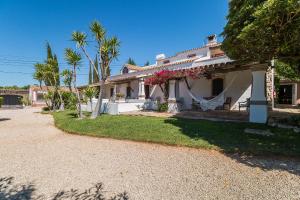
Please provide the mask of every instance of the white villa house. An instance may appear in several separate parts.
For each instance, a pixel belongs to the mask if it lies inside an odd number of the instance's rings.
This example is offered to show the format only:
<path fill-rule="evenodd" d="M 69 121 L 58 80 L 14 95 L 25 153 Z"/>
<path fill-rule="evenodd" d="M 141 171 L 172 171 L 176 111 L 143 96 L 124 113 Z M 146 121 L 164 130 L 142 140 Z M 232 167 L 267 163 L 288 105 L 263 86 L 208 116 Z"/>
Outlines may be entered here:
<path fill-rule="evenodd" d="M 169 81 L 169 90 L 168 100 L 169 112 L 179 112 L 183 110 L 192 110 L 196 107 L 203 111 L 207 111 L 219 109 L 224 109 L 228 112 L 242 110 L 241 112 L 249 112 L 249 122 L 266 123 L 268 115 L 268 104 L 272 97 L 272 71 L 267 63 L 252 63 L 245 65 L 240 64 L 226 56 L 220 47 L 221 44 L 217 42 L 215 34 L 208 37 L 207 44 L 201 47 L 180 52 L 173 56 L 167 57 L 163 54 L 156 55 L 156 64 L 143 67 L 125 64 L 121 70 L 119 75 L 112 76 L 104 83 L 90 85 L 92 86 L 105 88 L 104 96 L 105 100 L 104 112 L 114 114 L 143 109 L 156 109 L 157 101 L 164 102 L 164 96 L 161 88 L 156 85 L 146 85 L 145 80 L 161 70 L 180 71 L 203 69 L 206 73 L 199 75 L 197 79 L 189 77 L 175 78 Z M 86 105 L 86 110 L 90 107 Z"/>

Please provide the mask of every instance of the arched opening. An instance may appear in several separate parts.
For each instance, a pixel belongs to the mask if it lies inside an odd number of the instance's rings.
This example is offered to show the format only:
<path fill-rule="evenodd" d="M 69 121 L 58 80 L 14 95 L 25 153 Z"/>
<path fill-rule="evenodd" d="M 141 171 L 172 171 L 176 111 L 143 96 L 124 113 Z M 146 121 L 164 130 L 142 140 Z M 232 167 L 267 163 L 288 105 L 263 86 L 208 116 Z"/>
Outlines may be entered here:
<path fill-rule="evenodd" d="M 150 98 L 150 86 L 149 85 L 145 85 L 144 88 L 145 94 L 145 98 L 148 99 Z"/>
<path fill-rule="evenodd" d="M 131 98 L 131 90 L 132 90 L 130 86 L 129 85 L 126 89 L 126 98 Z"/>
<path fill-rule="evenodd" d="M 124 67 L 122 71 L 122 74 L 127 74 L 129 71 L 127 67 Z"/>
<path fill-rule="evenodd" d="M 223 90 L 223 79 L 221 78 L 215 78 L 217 79 L 213 79 L 212 82 L 212 96 L 216 96 L 220 94 Z"/>

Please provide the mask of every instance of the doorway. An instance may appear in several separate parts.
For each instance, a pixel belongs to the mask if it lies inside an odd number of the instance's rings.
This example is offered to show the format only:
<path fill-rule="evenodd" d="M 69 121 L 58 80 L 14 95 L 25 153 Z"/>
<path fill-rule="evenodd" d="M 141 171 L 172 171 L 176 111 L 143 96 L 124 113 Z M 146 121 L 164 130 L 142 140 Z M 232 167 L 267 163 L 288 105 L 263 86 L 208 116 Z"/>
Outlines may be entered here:
<path fill-rule="evenodd" d="M 281 104 L 292 104 L 293 90 L 293 86 L 291 85 L 281 85 L 279 86 L 278 103 Z"/>

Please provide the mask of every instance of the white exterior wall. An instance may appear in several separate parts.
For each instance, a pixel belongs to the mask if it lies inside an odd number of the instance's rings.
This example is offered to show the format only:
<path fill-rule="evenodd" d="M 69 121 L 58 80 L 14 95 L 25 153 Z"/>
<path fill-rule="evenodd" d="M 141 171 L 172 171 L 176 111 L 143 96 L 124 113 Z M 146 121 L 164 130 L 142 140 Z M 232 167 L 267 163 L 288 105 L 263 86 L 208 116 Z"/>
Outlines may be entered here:
<path fill-rule="evenodd" d="M 205 79 L 207 78 L 193 79 L 189 78 L 187 79 L 191 88 L 191 91 L 197 96 L 206 97 L 210 97 L 212 92 L 211 84 L 211 80 Z M 188 94 L 186 85 L 185 81 L 181 80 L 179 84 L 179 94 L 180 98 L 183 98 L 184 108 L 187 109 L 191 109 L 192 101 L 192 99 L 190 95 Z"/>
<path fill-rule="evenodd" d="M 208 59 L 210 58 L 209 51 L 209 47 L 204 47 L 206 48 L 202 48 L 188 51 L 179 53 L 177 55 L 170 57 L 164 58 L 166 59 L 158 60 L 157 63 L 158 65 L 162 65 L 165 60 L 169 60 L 171 62 L 169 63 L 176 62 L 179 60 L 181 60 L 190 59 L 187 56 L 191 54 L 196 54 L 197 57 L 201 59 Z"/>
<path fill-rule="evenodd" d="M 163 92 L 162 92 L 160 87 L 157 85 L 157 87 L 155 87 L 153 86 L 151 90 L 150 88 L 150 95 L 153 89 L 154 90 L 152 95 L 149 97 L 153 100 L 157 100 L 157 98 L 161 98 L 160 99 L 162 103 L 164 101 L 164 97 Z"/>
<path fill-rule="evenodd" d="M 132 88 L 131 94 L 131 98 L 133 98 L 137 99 L 138 98 L 139 90 L 139 84 L 138 80 L 133 80 L 135 81 L 131 81 L 130 84 L 131 90 Z"/>
<path fill-rule="evenodd" d="M 234 110 L 238 110 L 238 102 L 246 101 L 247 99 L 251 97 L 252 76 L 251 70 L 247 70 L 245 71 L 231 72 L 226 74 L 225 79 L 225 83 L 224 87 L 225 89 L 229 83 L 230 85 L 231 80 L 236 76 L 235 80 L 225 94 L 226 97 L 230 97 L 232 98 L 231 105 L 231 109 Z"/>
<path fill-rule="evenodd" d="M 238 102 L 246 101 L 246 99 L 251 97 L 251 93 L 252 75 L 250 70 L 245 70 L 247 71 L 231 72 L 214 78 L 224 78 L 224 89 L 230 84 L 232 79 L 236 77 L 226 92 L 225 97 L 232 97 L 231 108 L 233 110 L 238 110 Z M 197 96 L 206 97 L 212 97 L 212 79 L 201 78 L 193 80 L 195 79 L 188 78 L 188 81 L 192 89 L 193 94 Z M 181 80 L 179 86 L 179 95 L 184 101 L 184 109 L 191 109 L 192 99 L 188 93 L 185 81 Z"/>
<path fill-rule="evenodd" d="M 103 95 L 106 99 L 110 99 L 111 98 L 110 95 L 110 88 L 114 86 L 110 85 L 105 85 L 104 95 Z"/>
<path fill-rule="evenodd" d="M 126 82 L 125 84 L 121 84 L 117 86 L 117 93 L 120 93 L 124 95 L 125 98 L 126 96 L 126 89 L 128 85 Z"/>

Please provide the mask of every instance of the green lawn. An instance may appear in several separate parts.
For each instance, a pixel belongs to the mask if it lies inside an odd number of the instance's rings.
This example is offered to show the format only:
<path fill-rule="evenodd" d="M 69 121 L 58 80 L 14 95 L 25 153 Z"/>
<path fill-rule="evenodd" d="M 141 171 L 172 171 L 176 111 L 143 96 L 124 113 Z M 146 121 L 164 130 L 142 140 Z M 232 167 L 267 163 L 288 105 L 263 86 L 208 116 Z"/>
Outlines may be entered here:
<path fill-rule="evenodd" d="M 71 111 L 53 113 L 56 126 L 64 131 L 75 134 L 86 135 L 100 137 L 106 137 L 118 139 L 124 139 L 138 141 L 150 142 L 198 148 L 214 149 L 230 153 L 235 152 L 259 155 L 275 155 L 296 156 L 300 156 L 300 134 L 295 133 L 290 130 L 273 128 L 258 124 L 242 123 L 216 122 L 201 120 L 197 120 L 177 118 L 166 118 L 135 116 L 127 116 L 121 115 L 117 116 L 107 115 L 103 115 L 94 120 L 87 119 L 78 120 L 75 116 L 75 112 Z M 269 129 L 276 135 L 272 136 L 263 136 L 247 134 L 242 131 L 246 128 Z"/>

